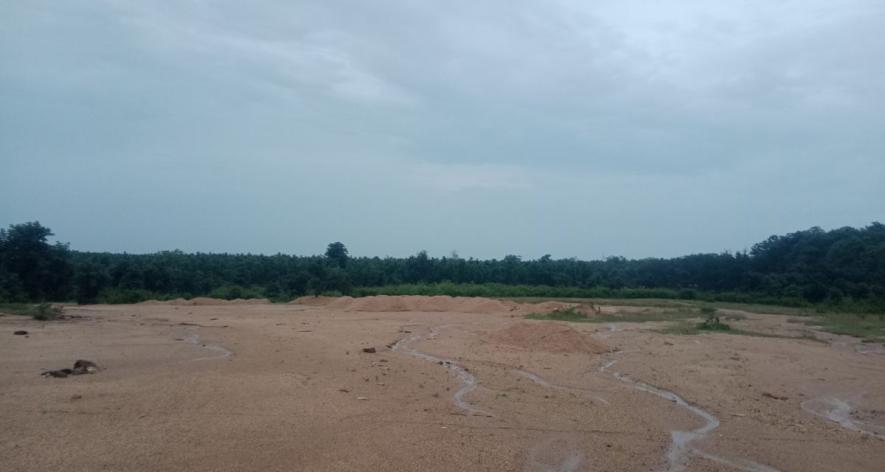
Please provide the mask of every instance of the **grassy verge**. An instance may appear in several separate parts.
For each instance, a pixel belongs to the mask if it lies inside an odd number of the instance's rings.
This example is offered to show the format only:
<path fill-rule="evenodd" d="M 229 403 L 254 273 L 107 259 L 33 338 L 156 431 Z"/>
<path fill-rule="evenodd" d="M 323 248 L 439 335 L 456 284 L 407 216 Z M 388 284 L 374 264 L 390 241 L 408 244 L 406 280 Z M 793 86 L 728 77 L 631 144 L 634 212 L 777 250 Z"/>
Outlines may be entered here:
<path fill-rule="evenodd" d="M 829 313 L 819 315 L 815 316 L 808 320 L 806 324 L 834 334 L 847 335 L 857 337 L 869 342 L 878 342 L 885 343 L 885 314 Z"/>
<path fill-rule="evenodd" d="M 62 310 L 47 303 L 36 304 L 4 303 L 0 305 L 0 312 L 12 315 L 25 316 L 29 316 L 36 320 L 46 321 L 54 319 L 61 314 Z"/>
<path fill-rule="evenodd" d="M 663 308 L 680 308 L 700 306 L 700 302 L 696 302 L 685 300 L 664 299 L 656 298 L 641 298 L 637 299 L 633 298 L 626 299 L 622 298 L 590 298 L 568 297 L 495 297 L 503 300 L 507 300 L 519 303 L 540 303 L 550 301 L 556 301 L 566 303 L 589 304 L 600 306 L 607 305 L 638 307 Z"/>
<path fill-rule="evenodd" d="M 826 343 L 826 341 L 817 338 L 810 334 L 799 336 L 791 336 L 745 330 L 731 327 L 727 329 L 705 329 L 699 323 L 683 322 L 673 324 L 658 331 L 663 334 L 680 335 L 695 335 L 712 332 L 718 332 L 726 334 L 780 339 L 805 340 Z"/>
<path fill-rule="evenodd" d="M 587 314 L 576 308 L 567 308 L 545 313 L 533 313 L 526 315 L 526 319 L 539 320 L 548 320 L 574 322 L 603 323 L 624 322 L 644 322 L 667 321 L 675 321 L 696 318 L 699 316 L 699 312 L 695 310 L 659 311 L 624 313 L 610 314 Z"/>

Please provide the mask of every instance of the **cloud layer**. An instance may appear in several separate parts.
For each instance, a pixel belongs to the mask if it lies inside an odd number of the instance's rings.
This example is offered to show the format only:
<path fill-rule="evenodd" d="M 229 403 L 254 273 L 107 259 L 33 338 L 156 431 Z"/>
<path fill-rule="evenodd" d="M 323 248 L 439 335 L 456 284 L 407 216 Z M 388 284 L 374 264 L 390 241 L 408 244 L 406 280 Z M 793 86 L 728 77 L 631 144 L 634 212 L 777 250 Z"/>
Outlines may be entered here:
<path fill-rule="evenodd" d="M 177 248 L 185 250 L 314 253 L 331 240 L 342 240 L 358 255 L 405 255 L 423 248 L 440 255 L 456 250 L 463 256 L 500 257 L 507 253 L 589 258 L 617 254 L 637 257 L 742 248 L 771 234 L 813 226 L 862 225 L 885 216 L 885 113 L 885 4 L 877 0 L 680 2 L 600 1 L 384 2 L 257 2 L 211 1 L 150 2 L 117 0 L 82 4 L 37 1 L 4 6 L 0 27 L 0 224 L 38 218 L 79 249 L 142 251 Z"/>

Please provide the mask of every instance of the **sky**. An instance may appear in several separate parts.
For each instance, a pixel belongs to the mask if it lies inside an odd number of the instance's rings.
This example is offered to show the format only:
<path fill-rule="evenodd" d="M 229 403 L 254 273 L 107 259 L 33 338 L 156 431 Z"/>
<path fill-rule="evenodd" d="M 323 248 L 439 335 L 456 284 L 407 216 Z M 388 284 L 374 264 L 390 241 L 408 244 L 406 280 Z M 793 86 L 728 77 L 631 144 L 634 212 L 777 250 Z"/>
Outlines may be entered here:
<path fill-rule="evenodd" d="M 0 226 L 38 220 L 77 250 L 144 252 L 178 249 L 183 251 L 318 254 L 332 241 L 343 241 L 356 256 L 406 256 L 425 249 L 433 256 L 500 258 L 509 253 L 529 258 L 669 257 L 700 252 L 741 251 L 770 236 L 818 226 L 828 229 L 885 220 L 885 3 L 881 0 L 792 0 L 660 1 L 617 0 L 283 1 L 11 0 L 0 4 Z"/>

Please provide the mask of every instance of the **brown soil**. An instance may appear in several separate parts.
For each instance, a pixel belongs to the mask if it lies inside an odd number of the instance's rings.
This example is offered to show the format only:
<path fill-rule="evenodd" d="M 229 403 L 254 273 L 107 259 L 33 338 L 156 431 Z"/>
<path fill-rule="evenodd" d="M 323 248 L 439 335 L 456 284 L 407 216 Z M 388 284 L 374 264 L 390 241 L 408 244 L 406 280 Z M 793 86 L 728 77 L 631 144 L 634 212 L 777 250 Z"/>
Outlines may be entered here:
<path fill-rule="evenodd" d="M 380 295 L 374 296 L 355 298 L 347 296 L 341 297 L 308 296 L 296 299 L 291 303 L 309 306 L 323 306 L 333 310 L 356 312 L 435 312 L 474 313 L 484 314 L 514 312 L 528 313 L 532 312 L 545 313 L 565 308 L 577 307 L 577 304 L 551 301 L 534 304 L 521 304 L 509 301 L 477 297 L 425 296 L 397 296 Z"/>
<path fill-rule="evenodd" d="M 16 316 L 0 316 L 0 469 L 14 471 L 330 471 L 353 470 L 414 471 L 643 471 L 656 470 L 719 471 L 759 470 L 804 471 L 881 471 L 885 459 L 885 397 L 885 353 L 850 338 L 819 334 L 819 340 L 742 336 L 716 333 L 688 336 L 660 334 L 661 323 L 598 324 L 525 321 L 521 315 L 544 308 L 491 300 L 438 297 L 378 297 L 362 299 L 312 300 L 327 305 L 207 303 L 65 307 L 65 321 L 42 322 Z M 738 322 L 742 329 L 801 335 L 811 327 L 789 322 L 788 316 L 752 315 Z M 76 359 L 89 359 L 101 367 L 97 373 L 57 379 L 40 373 L 73 364 Z M 674 448 L 674 438 L 690 441 L 682 448 Z"/>
<path fill-rule="evenodd" d="M 608 351 L 607 347 L 599 341 L 595 340 L 571 327 L 567 323 L 545 322 L 521 322 L 512 325 L 493 334 L 490 338 L 499 343 L 529 351 L 540 351 L 558 353 L 589 353 L 598 354 Z"/>
<path fill-rule="evenodd" d="M 226 305 L 254 305 L 271 304 L 270 300 L 266 299 L 237 299 L 229 300 L 205 297 L 196 297 L 191 299 L 187 299 L 179 298 L 165 301 L 151 300 L 139 303 L 142 305 L 189 306 L 203 306 Z"/>

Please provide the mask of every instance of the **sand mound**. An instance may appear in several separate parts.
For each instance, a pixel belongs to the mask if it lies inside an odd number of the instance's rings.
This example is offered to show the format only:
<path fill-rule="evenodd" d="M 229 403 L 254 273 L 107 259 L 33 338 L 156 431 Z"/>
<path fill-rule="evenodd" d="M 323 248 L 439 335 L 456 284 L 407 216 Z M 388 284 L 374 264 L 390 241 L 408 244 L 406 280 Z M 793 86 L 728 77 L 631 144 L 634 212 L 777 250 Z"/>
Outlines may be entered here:
<path fill-rule="evenodd" d="M 311 306 L 325 306 L 337 299 L 337 297 L 321 296 L 303 296 L 295 299 L 289 302 L 291 304 L 295 304 Z"/>
<path fill-rule="evenodd" d="M 435 296 L 385 296 L 381 295 L 341 301 L 341 308 L 347 311 L 388 312 L 401 312 L 406 311 L 429 312 L 491 313 L 506 312 L 511 310 L 516 304 L 486 298 Z"/>
<path fill-rule="evenodd" d="M 554 301 L 544 302 L 526 305 L 524 308 L 529 310 L 534 313 L 545 313 L 572 308 L 576 308 L 580 306 L 579 304 Z"/>
<path fill-rule="evenodd" d="M 514 302 L 480 297 L 422 296 L 397 296 L 379 295 L 358 298 L 348 297 L 305 296 L 296 299 L 289 303 L 311 306 L 321 306 L 337 310 L 355 312 L 405 312 L 409 311 L 422 312 L 490 313 L 518 312 L 523 313 L 545 313 L 580 306 L 580 304 L 551 301 L 533 304 L 519 304 Z"/>
<path fill-rule="evenodd" d="M 560 353 L 592 353 L 596 354 L 607 352 L 608 348 L 600 342 L 586 336 L 564 323 L 542 322 L 535 323 L 521 322 L 493 334 L 491 340 L 498 343 L 521 349 L 532 351 L 542 351 Z"/>
<path fill-rule="evenodd" d="M 259 305 L 272 303 L 267 299 L 238 299 L 228 300 L 204 297 L 196 297 L 189 300 L 181 298 L 166 301 L 150 300 L 138 303 L 142 305 L 156 305 L 179 306 L 203 306 L 226 305 Z"/>
<path fill-rule="evenodd" d="M 331 309 L 354 312 L 404 312 L 408 311 L 423 312 L 495 313 L 514 311 L 519 308 L 517 304 L 510 302 L 478 297 L 422 296 L 394 296 L 381 295 L 358 298 L 348 297 L 303 297 L 296 299 L 292 303 L 314 306 L 324 306 Z"/>

